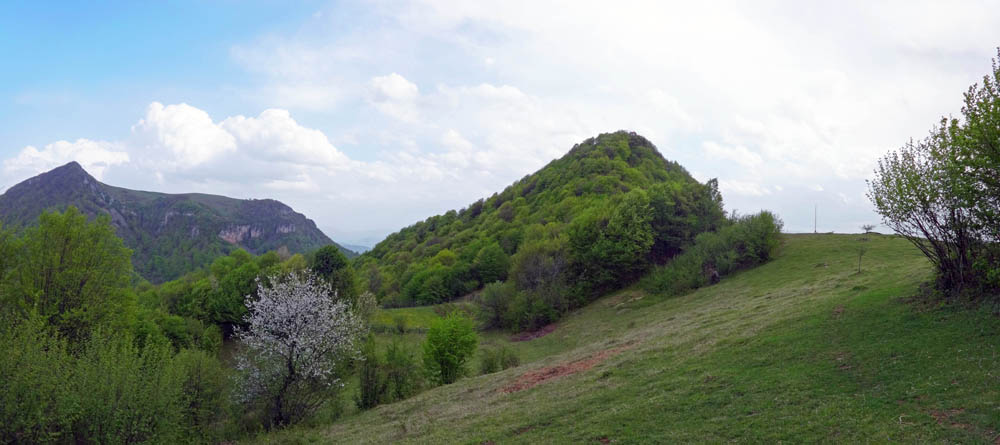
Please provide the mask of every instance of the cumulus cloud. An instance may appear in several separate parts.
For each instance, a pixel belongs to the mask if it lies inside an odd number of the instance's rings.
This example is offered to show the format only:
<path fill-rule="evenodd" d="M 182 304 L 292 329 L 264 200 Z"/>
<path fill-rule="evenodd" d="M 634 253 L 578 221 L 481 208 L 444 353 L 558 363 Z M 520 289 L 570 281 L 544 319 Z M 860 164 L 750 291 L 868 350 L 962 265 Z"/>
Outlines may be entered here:
<path fill-rule="evenodd" d="M 24 147 L 16 156 L 3 161 L 4 171 L 4 176 L 11 179 L 28 177 L 43 172 L 72 161 L 77 161 L 97 179 L 101 181 L 106 170 L 111 167 L 127 164 L 130 158 L 124 147 L 118 144 L 102 141 L 94 141 L 86 139 L 79 139 L 74 142 L 64 141 L 57 141 L 47 145 L 40 150 L 33 146 Z"/>
<path fill-rule="evenodd" d="M 351 161 L 330 143 L 326 135 L 317 130 L 300 126 L 291 116 L 289 111 L 281 109 L 269 109 L 264 111 L 257 117 L 245 117 L 241 115 L 228 118 L 221 122 L 218 127 L 229 134 L 235 141 L 241 152 L 256 159 L 286 164 L 320 166 L 330 170 L 346 169 Z"/>
<path fill-rule="evenodd" d="M 203 164 L 226 154 L 237 150 L 236 141 L 233 135 L 218 126 L 205 111 L 183 103 L 165 106 L 158 102 L 153 102 L 147 109 L 146 116 L 132 127 L 134 137 L 133 144 L 144 154 L 139 160 L 157 168 L 183 170 Z"/>
<path fill-rule="evenodd" d="M 415 103 L 419 95 L 419 90 L 416 85 L 397 73 L 392 73 L 385 76 L 379 76 L 372 78 L 369 84 L 371 92 L 371 103 L 380 111 L 387 115 L 405 122 L 415 122 L 418 117 Z"/>

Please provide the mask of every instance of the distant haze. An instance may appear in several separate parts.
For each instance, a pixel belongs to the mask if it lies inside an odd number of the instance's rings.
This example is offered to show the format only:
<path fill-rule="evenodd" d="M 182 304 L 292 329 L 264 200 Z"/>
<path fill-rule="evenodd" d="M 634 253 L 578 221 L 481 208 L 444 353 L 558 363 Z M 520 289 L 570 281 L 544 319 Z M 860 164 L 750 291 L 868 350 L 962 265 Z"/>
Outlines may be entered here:
<path fill-rule="evenodd" d="M 100 5 L 64 5 L 56 15 L 49 6 L 29 2 L 0 6 L 0 46 L 11 67 L 0 72 L 0 189 L 74 159 L 103 182 L 135 189 L 277 199 L 310 217 L 334 240 L 370 247 L 401 227 L 488 196 L 560 156 L 586 137 L 621 129 L 634 130 L 654 142 L 665 157 L 679 162 L 701 181 L 717 176 L 727 209 L 747 213 L 763 208 L 777 211 L 789 232 L 812 232 L 816 207 L 819 231 L 858 232 L 861 224 L 879 222 L 865 196 L 865 184 L 879 156 L 914 137 L 922 137 L 941 116 L 959 112 L 962 92 L 988 72 L 1000 40 L 1000 6 L 947 2 L 614 2 L 366 2 L 249 2 L 147 4 L 145 9 Z"/>

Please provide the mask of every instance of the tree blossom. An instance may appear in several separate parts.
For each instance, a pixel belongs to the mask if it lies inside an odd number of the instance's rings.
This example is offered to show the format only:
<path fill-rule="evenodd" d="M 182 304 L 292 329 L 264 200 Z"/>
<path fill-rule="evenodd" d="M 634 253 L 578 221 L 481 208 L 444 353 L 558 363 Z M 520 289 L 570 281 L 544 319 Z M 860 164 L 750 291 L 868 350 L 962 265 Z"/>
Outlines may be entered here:
<path fill-rule="evenodd" d="M 339 300 L 328 284 L 307 272 L 283 277 L 271 277 L 266 280 L 258 280 L 258 298 L 247 295 L 246 304 L 248 312 L 244 319 L 246 327 L 237 329 L 236 334 L 243 348 L 237 359 L 237 369 L 241 371 L 244 377 L 239 395 L 244 402 L 261 402 L 268 415 L 272 427 L 297 422 L 314 411 L 326 401 L 328 397 L 343 385 L 337 371 L 339 363 L 357 355 L 357 340 L 364 327 L 362 320 L 354 314 L 349 305 Z"/>

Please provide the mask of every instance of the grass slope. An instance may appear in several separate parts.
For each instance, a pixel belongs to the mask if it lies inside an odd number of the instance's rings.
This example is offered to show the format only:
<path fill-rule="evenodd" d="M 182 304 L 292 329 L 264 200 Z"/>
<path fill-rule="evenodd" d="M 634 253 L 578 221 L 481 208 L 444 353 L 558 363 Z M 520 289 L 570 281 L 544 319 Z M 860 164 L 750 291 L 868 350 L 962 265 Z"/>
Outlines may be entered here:
<path fill-rule="evenodd" d="M 523 365 L 496 374 L 463 379 L 454 384 L 429 390 L 411 399 L 348 416 L 329 426 L 295 429 L 258 437 L 259 442 L 422 443 L 521 443 L 832 442 L 920 442 L 995 443 L 1000 430 L 1000 322 L 989 312 L 933 308 L 903 302 L 930 276 L 929 264 L 907 241 L 887 236 L 872 236 L 861 274 L 857 274 L 857 235 L 788 235 L 776 260 L 680 298 L 662 300 L 629 290 L 604 298 L 564 320 L 555 332 L 539 339 L 511 344 L 521 355 Z M 553 379 L 532 388 L 508 394 L 501 391 L 525 373 L 594 356 L 625 345 L 633 346 L 581 372 Z M 494 333 L 486 342 L 504 342 L 506 338 Z"/>

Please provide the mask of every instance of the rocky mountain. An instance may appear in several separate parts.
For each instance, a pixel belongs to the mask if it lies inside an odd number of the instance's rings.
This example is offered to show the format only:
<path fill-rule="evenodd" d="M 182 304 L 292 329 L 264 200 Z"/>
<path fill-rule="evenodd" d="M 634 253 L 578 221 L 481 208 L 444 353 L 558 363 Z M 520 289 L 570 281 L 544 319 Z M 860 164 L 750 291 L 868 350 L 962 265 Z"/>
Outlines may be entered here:
<path fill-rule="evenodd" d="M 72 205 L 91 216 L 108 214 L 117 233 L 133 251 L 133 264 L 140 275 L 155 283 L 172 279 L 210 263 L 215 258 L 240 247 L 256 255 L 271 250 L 302 253 L 334 242 L 315 226 L 314 222 L 281 202 L 270 199 L 238 199 L 206 194 L 170 194 L 133 190 L 103 184 L 91 176 L 76 161 L 62 166 L 19 183 L 0 195 L 0 220 L 4 227 L 24 227 L 35 223 L 43 211 L 64 209 Z M 354 252 L 338 246 L 347 256 L 356 256 Z"/>

